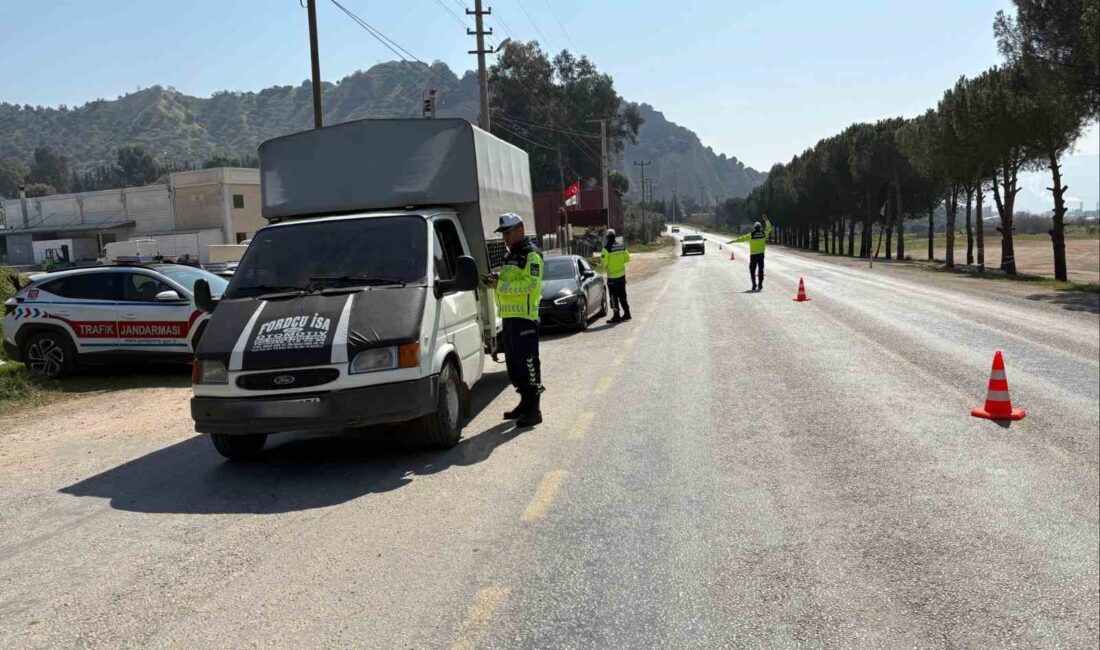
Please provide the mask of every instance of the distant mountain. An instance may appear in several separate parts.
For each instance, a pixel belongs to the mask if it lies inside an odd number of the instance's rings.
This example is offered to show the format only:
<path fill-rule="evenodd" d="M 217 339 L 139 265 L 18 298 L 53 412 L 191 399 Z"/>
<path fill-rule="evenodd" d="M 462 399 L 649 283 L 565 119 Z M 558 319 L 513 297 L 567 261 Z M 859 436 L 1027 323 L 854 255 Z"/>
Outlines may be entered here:
<path fill-rule="evenodd" d="M 627 146 L 617 168 L 631 178 L 631 194 L 639 197 L 641 175 L 634 161 L 651 161 L 651 165 L 645 167 L 646 181 L 653 177 L 657 182 L 652 192 L 655 199 L 672 198 L 674 192 L 683 202 L 698 204 L 700 200 L 700 185 L 703 187 L 705 205 L 713 206 L 716 198 L 720 200 L 745 196 L 756 186 L 763 182 L 767 174 L 748 167 L 735 158 L 717 154 L 709 147 L 704 147 L 696 134 L 690 130 L 667 120 L 664 115 L 645 103 L 638 107 L 645 121 L 640 130 L 637 144 Z"/>
<path fill-rule="evenodd" d="M 79 171 L 114 162 L 116 147 L 130 144 L 142 146 L 159 161 L 196 163 L 216 155 L 231 157 L 254 155 L 258 144 L 266 139 L 312 127 L 311 85 L 306 81 L 296 86 L 275 86 L 256 92 L 219 92 L 208 98 L 190 96 L 159 85 L 111 100 L 97 99 L 79 107 L 44 108 L 0 103 L 0 160 L 30 161 L 35 147 L 48 146 L 69 157 L 71 167 Z M 369 117 L 419 117 L 423 96 L 428 87 L 437 89 L 437 114 L 441 117 L 461 117 L 475 121 L 477 112 L 477 78 L 471 71 L 459 78 L 442 62 L 429 66 L 404 62 L 388 62 L 323 85 L 324 120 L 327 125 Z M 640 106 L 646 119 L 639 136 L 639 144 L 628 146 L 618 167 L 634 179 L 633 160 L 653 160 L 646 171 L 659 181 L 656 198 L 679 188 L 680 196 L 698 196 L 698 187 L 704 185 L 709 198 L 743 196 L 766 175 L 704 147 L 692 131 L 669 122 L 648 104 Z M 634 182 L 630 193 L 636 196 L 640 183 Z"/>

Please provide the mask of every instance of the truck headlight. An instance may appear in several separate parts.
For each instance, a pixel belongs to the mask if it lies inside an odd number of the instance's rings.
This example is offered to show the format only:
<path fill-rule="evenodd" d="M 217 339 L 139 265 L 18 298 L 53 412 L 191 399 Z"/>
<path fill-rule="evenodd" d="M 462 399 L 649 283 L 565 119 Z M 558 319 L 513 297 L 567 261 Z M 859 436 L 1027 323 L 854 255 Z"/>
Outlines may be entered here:
<path fill-rule="evenodd" d="M 576 300 L 579 294 L 571 294 L 555 299 L 554 304 L 558 305 L 562 305 L 570 303 Z"/>
<path fill-rule="evenodd" d="M 418 341 L 401 345 L 370 349 L 358 352 L 349 364 L 349 374 L 358 374 L 398 368 L 416 368 L 420 362 L 420 345 Z"/>
<path fill-rule="evenodd" d="M 368 349 L 357 353 L 350 363 L 349 374 L 357 374 L 392 369 L 397 366 L 397 349 L 395 345 L 389 347 Z"/>
<path fill-rule="evenodd" d="M 228 384 L 228 374 L 226 366 L 223 361 L 215 360 L 195 360 L 193 366 L 192 377 L 193 383 L 200 384 Z"/>

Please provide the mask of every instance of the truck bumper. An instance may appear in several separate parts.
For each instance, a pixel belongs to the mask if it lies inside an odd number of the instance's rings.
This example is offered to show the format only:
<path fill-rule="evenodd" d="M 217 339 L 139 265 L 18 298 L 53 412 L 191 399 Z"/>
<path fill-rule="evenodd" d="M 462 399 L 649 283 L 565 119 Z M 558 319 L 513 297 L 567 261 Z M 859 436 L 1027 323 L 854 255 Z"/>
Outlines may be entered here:
<path fill-rule="evenodd" d="M 284 395 L 274 397 L 222 398 L 192 397 L 191 409 L 196 431 L 200 433 L 235 434 L 269 434 L 290 431 L 334 430 L 408 421 L 432 413 L 437 407 L 438 375 L 417 380 L 323 393 Z"/>

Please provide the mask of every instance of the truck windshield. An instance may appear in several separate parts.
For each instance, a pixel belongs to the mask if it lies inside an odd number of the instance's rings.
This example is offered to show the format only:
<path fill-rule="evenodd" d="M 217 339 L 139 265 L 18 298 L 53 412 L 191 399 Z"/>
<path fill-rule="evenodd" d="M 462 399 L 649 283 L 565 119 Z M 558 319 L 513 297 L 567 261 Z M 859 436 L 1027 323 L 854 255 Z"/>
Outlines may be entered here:
<path fill-rule="evenodd" d="M 348 286 L 423 283 L 426 275 L 427 261 L 427 225 L 423 218 L 415 215 L 323 221 L 311 221 L 264 229 L 257 233 L 244 255 L 225 294 L 227 298 L 249 297 L 276 291 L 309 290 L 333 286 Z"/>

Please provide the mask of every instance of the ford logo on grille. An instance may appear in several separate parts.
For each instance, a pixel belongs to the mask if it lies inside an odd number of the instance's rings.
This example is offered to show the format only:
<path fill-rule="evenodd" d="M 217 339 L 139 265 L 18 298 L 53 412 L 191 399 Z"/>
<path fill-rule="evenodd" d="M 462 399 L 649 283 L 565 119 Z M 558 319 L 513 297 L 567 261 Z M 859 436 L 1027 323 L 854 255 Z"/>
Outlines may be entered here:
<path fill-rule="evenodd" d="M 293 375 L 278 375 L 272 379 L 274 384 L 282 386 L 286 386 L 290 385 L 294 383 L 296 379 Z"/>

